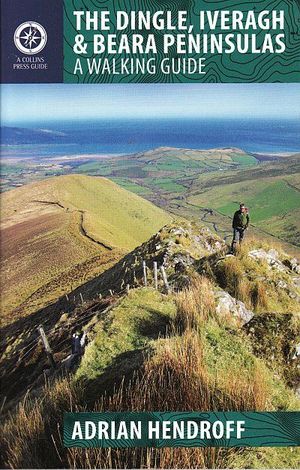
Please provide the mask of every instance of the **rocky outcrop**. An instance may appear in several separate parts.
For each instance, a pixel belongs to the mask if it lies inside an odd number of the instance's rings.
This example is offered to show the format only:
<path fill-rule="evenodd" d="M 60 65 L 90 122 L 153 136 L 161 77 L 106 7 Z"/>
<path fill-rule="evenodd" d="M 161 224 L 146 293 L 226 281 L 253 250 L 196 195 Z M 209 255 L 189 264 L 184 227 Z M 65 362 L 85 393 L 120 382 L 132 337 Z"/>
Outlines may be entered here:
<path fill-rule="evenodd" d="M 287 313 L 262 313 L 252 318 L 244 327 L 245 330 L 251 339 L 253 350 L 256 356 L 263 358 L 270 368 L 274 370 L 279 374 L 285 377 L 288 384 L 294 387 L 298 385 L 299 378 L 300 356 L 300 347 L 299 343 L 300 329 L 300 324 L 295 319 L 294 315 Z"/>
<path fill-rule="evenodd" d="M 221 316 L 227 317 L 227 318 L 231 316 L 239 320 L 239 324 L 243 325 L 247 323 L 254 317 L 254 313 L 251 310 L 247 309 L 244 303 L 238 300 L 237 300 L 228 293 L 223 290 L 215 290 L 216 308 L 216 313 Z"/>
<path fill-rule="evenodd" d="M 154 236 L 158 241 L 155 247 L 157 252 L 164 249 L 163 264 L 166 268 L 174 267 L 177 265 L 187 268 L 194 264 L 195 260 L 198 260 L 204 257 L 221 251 L 225 249 L 225 243 L 205 227 L 194 227 L 190 224 L 186 224 L 185 226 L 178 226 L 174 227 L 170 226 L 166 226 Z"/>
<path fill-rule="evenodd" d="M 278 273 L 277 279 L 273 280 L 277 288 L 284 290 L 291 298 L 297 300 L 295 301 L 300 301 L 300 296 L 298 292 L 300 285 L 300 277 L 292 275 L 295 273 L 300 274 L 300 265 L 295 257 L 291 259 L 281 256 L 280 255 L 277 250 L 273 249 L 266 251 L 262 249 L 256 249 L 258 250 L 253 250 L 248 253 L 248 256 L 253 259 L 258 261 L 262 261 L 266 262 L 270 269 Z M 265 277 L 260 280 L 266 281 L 268 279 Z"/>
<path fill-rule="evenodd" d="M 287 259 L 282 262 L 292 271 L 298 273 L 296 274 L 300 274 L 300 264 L 296 258 L 291 258 L 293 259 Z M 299 277 L 298 279 L 300 279 Z"/>
<path fill-rule="evenodd" d="M 258 250 L 253 250 L 248 253 L 248 256 L 253 259 L 265 261 L 271 268 L 281 272 L 285 272 L 292 271 L 300 275 L 300 264 L 296 258 L 291 259 L 287 258 L 281 260 L 278 251 L 274 249 L 270 249 L 268 252 L 262 249 L 256 249 Z"/>
<path fill-rule="evenodd" d="M 256 260 L 260 260 L 264 261 L 273 269 L 275 269 L 282 272 L 286 272 L 288 268 L 284 265 L 282 261 L 280 261 L 278 252 L 274 249 L 270 249 L 269 251 L 266 251 L 262 249 L 259 249 L 255 250 L 249 251 L 248 256 Z"/>

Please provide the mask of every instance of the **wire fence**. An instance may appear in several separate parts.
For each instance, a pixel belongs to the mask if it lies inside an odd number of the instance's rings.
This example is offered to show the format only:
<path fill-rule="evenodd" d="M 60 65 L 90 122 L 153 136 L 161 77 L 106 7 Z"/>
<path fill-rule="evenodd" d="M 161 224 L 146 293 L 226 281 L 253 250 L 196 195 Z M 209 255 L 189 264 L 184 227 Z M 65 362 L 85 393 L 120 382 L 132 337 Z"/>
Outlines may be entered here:
<path fill-rule="evenodd" d="M 166 272 L 162 264 L 159 268 L 156 261 L 152 261 L 152 268 L 149 267 L 149 261 L 142 260 L 141 269 L 141 276 L 139 280 L 135 277 L 136 272 L 132 278 L 134 281 L 134 285 L 127 284 L 122 289 L 118 288 L 115 292 L 109 289 L 110 295 L 105 297 L 100 293 L 95 298 L 85 301 L 83 293 L 78 294 L 82 307 L 89 302 L 94 302 L 94 304 L 87 308 L 83 313 L 79 312 L 79 317 L 73 316 L 76 306 L 73 311 L 67 313 L 66 324 L 74 329 L 81 329 L 91 321 L 95 316 L 95 321 L 99 320 L 99 315 L 103 316 L 116 305 L 117 300 L 129 292 L 133 288 L 144 286 L 145 287 L 153 287 L 158 291 L 163 285 L 164 292 L 168 294 L 172 291 L 173 287 L 172 283 L 168 280 Z M 50 349 L 52 355 L 52 348 L 55 353 L 64 352 L 66 348 L 62 346 L 68 343 L 71 345 L 71 335 L 69 330 L 60 334 L 65 325 L 58 326 L 57 322 L 53 328 L 47 328 L 46 325 L 54 318 L 48 318 L 39 325 L 42 330 Z M 30 335 L 34 335 L 34 338 L 25 345 L 16 351 L 18 355 L 18 360 L 9 367 L 5 369 L 5 374 L 9 375 L 24 364 L 24 360 L 33 355 L 38 345 L 43 344 L 41 336 L 38 332 L 37 326 L 31 330 Z M 84 331 L 89 331 L 93 329 L 95 322 L 90 327 Z M 49 356 L 49 352 L 44 344 L 45 351 Z M 72 298 L 70 294 L 66 294 L 67 299 Z M 64 337 L 60 340 L 58 340 L 59 335 Z M 60 317 L 64 313 L 60 312 Z"/>

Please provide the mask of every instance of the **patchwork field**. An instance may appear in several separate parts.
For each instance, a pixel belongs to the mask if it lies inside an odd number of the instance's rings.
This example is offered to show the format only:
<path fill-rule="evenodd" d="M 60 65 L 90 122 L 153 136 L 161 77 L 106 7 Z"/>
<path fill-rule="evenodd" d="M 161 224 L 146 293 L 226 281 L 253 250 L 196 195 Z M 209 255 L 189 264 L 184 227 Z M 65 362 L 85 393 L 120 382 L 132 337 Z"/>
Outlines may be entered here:
<path fill-rule="evenodd" d="M 209 190 L 202 195 L 191 196 L 190 201 L 194 204 L 205 205 L 208 199 L 211 207 L 228 216 L 232 215 L 239 203 L 245 200 L 252 211 L 251 219 L 253 223 L 257 224 L 275 216 L 281 215 L 285 212 L 300 208 L 300 199 L 296 189 L 291 188 L 284 180 L 270 178 L 259 181 L 250 181 L 247 183 L 241 183 L 231 184 Z"/>
<path fill-rule="evenodd" d="M 177 179 L 191 175 L 200 174 L 217 170 L 223 170 L 242 168 L 258 164 L 258 159 L 238 149 L 222 149 L 200 150 L 169 148 L 164 147 L 145 152 L 131 155 L 114 156 L 110 158 L 105 158 L 100 155 L 90 155 L 53 157 L 31 158 L 22 159 L 22 151 L 19 158 L 6 158 L 2 170 L 2 177 L 1 184 L 2 190 L 8 190 L 35 180 L 56 175 L 75 173 L 104 176 L 119 180 L 118 184 L 126 186 L 129 180 L 137 185 L 132 187 L 133 192 L 141 193 L 140 182 L 144 188 L 152 187 L 152 182 L 157 178 L 167 178 L 173 181 L 173 186 Z M 169 186 L 166 191 L 172 192 L 179 188 Z"/>
<path fill-rule="evenodd" d="M 3 468 L 297 468 L 299 453 L 296 448 L 184 449 L 119 449 L 115 452 L 103 449 L 68 449 L 62 445 L 63 413 L 69 411 L 170 410 L 294 411 L 299 408 L 299 361 L 294 359 L 299 335 L 299 264 L 293 258 L 300 245 L 300 157 L 255 156 L 238 149 L 197 150 L 162 148 L 121 157 L 95 158 L 89 156 L 57 157 L 35 161 L 11 161 L 3 176 L 1 241 L 2 255 L 2 314 L 0 375 L 6 395 L 2 403 L 5 420 L 0 441 Z M 251 215 L 250 234 L 234 256 L 228 253 L 232 215 L 242 199 L 249 208 Z M 71 356 L 71 336 L 75 328 L 87 333 L 88 343 L 81 358 Z M 55 368 L 51 366 L 37 334 L 37 325 L 42 325 L 52 348 Z M 169 286 L 160 274 L 154 282 L 153 262 L 165 268 Z M 145 287 L 142 259 L 147 265 L 147 283 Z M 50 177 L 56 172 L 65 176 Z"/>
<path fill-rule="evenodd" d="M 251 213 L 252 231 L 259 236 L 279 238 L 287 244 L 286 249 L 295 250 L 300 244 L 300 230 L 298 213 L 299 209 L 299 178 L 300 172 L 299 155 L 272 155 L 250 154 L 236 148 L 227 148 L 203 150 L 163 147 L 131 155 L 113 156 L 109 157 L 86 155 L 49 158 L 43 158 L 43 162 L 18 160 L 13 163 L 10 158 L 6 164 L 2 182 L 3 189 L 8 189 L 13 185 L 21 185 L 29 181 L 51 176 L 56 170 L 57 174 L 81 173 L 96 176 L 105 176 L 130 192 L 135 193 L 161 207 L 177 215 L 202 221 L 210 228 L 226 239 L 231 238 L 231 218 L 240 201 L 244 201 Z M 112 235 L 108 232 L 108 240 Z"/>
<path fill-rule="evenodd" d="M 200 150 L 169 148 L 159 148 L 153 150 L 128 156 L 101 161 L 98 165 L 98 172 L 103 172 L 114 177 L 119 175 L 141 179 L 145 179 L 146 185 L 150 183 L 153 178 L 167 178 L 174 181 L 187 176 L 209 172 L 217 169 L 222 171 L 226 169 L 235 169 L 241 166 L 249 166 L 257 164 L 258 160 L 254 157 L 238 149 L 222 149 Z M 171 186 L 168 191 L 174 191 Z"/>
<path fill-rule="evenodd" d="M 267 165 L 259 172 L 248 170 L 229 175 L 226 181 L 224 177 L 219 178 L 215 175 L 209 180 L 199 182 L 200 189 L 195 183 L 188 199 L 189 203 L 200 208 L 206 207 L 208 202 L 211 208 L 221 215 L 231 217 L 240 202 L 244 202 L 250 208 L 251 222 L 254 226 L 294 245 L 300 246 L 300 224 L 299 213 L 300 209 L 299 186 L 299 172 L 295 173 L 299 168 L 300 164 L 294 159 L 284 161 L 281 165 Z M 268 177 L 268 173 L 275 176 Z"/>

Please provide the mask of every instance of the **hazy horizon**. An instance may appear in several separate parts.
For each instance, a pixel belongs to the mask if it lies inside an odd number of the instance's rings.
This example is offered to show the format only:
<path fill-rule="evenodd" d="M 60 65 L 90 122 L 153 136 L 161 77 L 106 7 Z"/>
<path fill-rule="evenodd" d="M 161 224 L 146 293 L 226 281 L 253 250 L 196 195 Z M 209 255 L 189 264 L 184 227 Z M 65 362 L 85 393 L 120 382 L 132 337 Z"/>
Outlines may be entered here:
<path fill-rule="evenodd" d="M 300 84 L 149 84 L 115 85 L 93 85 L 40 84 L 36 85 L 2 85 L 1 89 L 2 107 L 2 126 L 10 126 L 20 124 L 49 123 L 75 121 L 131 120 L 184 119 L 235 120 L 233 119 L 250 120 L 266 119 L 275 120 L 294 120 L 300 118 L 299 104 L 300 98 Z"/>
<path fill-rule="evenodd" d="M 15 153 L 10 146 L 18 145 L 22 155 L 34 155 L 38 156 L 81 154 L 126 154 L 148 150 L 159 147 L 195 148 L 237 147 L 252 152 L 300 152 L 300 120 L 274 120 L 263 118 L 251 119 L 207 118 L 159 118 L 153 119 L 131 119 L 127 118 L 78 121 L 70 120 L 66 121 L 38 122 L 24 123 L 12 126 L 3 126 L 1 131 L 2 139 L 2 155 L 6 144 L 9 146 L 5 149 L 10 155 Z"/>

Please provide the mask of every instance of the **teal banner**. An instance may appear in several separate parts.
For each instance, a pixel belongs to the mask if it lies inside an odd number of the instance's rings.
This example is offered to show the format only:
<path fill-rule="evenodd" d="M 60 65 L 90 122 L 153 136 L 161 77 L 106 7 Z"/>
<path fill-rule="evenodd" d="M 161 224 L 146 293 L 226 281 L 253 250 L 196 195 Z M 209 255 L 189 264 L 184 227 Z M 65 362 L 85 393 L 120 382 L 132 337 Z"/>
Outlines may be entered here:
<path fill-rule="evenodd" d="M 101 1 L 89 0 L 64 0 L 64 83 L 193 83 L 300 82 L 300 7 L 299 0 L 280 0 L 274 3 L 267 0 L 252 1 L 242 0 L 238 2 L 231 0 L 218 1 L 212 0 L 166 0 L 162 2 L 157 0 L 105 0 Z"/>
<path fill-rule="evenodd" d="M 86 448 L 90 447 L 109 448 L 152 447 L 272 447 L 300 446 L 300 412 L 145 412 L 137 413 L 121 412 L 85 413 L 65 413 L 64 420 L 64 447 L 77 447 Z"/>

